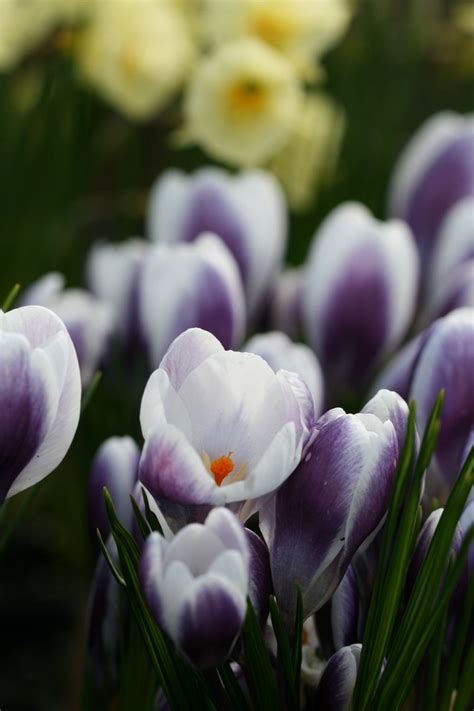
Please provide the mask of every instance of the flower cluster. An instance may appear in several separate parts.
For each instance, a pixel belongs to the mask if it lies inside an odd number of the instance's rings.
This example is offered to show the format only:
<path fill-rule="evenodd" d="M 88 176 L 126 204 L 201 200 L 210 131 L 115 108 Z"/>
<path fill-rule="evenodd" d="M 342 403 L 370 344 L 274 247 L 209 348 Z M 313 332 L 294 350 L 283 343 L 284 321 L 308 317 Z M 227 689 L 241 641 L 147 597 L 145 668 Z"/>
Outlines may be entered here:
<path fill-rule="evenodd" d="M 474 443 L 474 305 L 472 301 L 474 134 L 472 119 L 451 115 L 433 117 L 406 149 L 393 173 L 387 221 L 378 220 L 362 205 L 350 202 L 336 207 L 316 230 L 305 265 L 287 272 L 283 263 L 288 231 L 287 204 L 274 177 L 254 168 L 236 175 L 208 168 L 187 176 L 174 170 L 161 176 L 151 189 L 147 219 L 148 238 L 93 245 L 86 264 L 88 290 L 65 289 L 61 274 L 48 274 L 24 293 L 22 307 L 0 314 L 0 502 L 45 477 L 64 457 L 78 424 L 81 391 L 100 364 L 113 381 L 112 356 L 117 353 L 124 369 L 144 356 L 149 376 L 142 393 L 139 417 L 143 442 L 141 448 L 129 437 L 113 437 L 102 444 L 92 464 L 87 503 L 91 527 L 98 529 L 108 564 L 99 561 L 91 596 L 89 641 L 97 685 L 117 687 L 124 652 L 119 641 L 131 621 L 118 602 L 114 579 L 126 587 L 132 613 L 138 619 L 165 695 L 173 706 L 173 678 L 184 669 L 197 686 L 209 682 L 218 700 L 233 682 L 245 699 L 249 682 L 258 697 L 248 654 L 269 654 L 270 675 L 287 668 L 290 643 L 303 647 L 296 659 L 307 707 L 347 708 L 372 673 L 373 690 L 393 665 L 393 656 L 379 657 L 373 670 L 367 662 L 367 631 L 377 627 L 370 603 L 384 584 L 398 585 L 398 598 L 409 600 L 400 613 L 412 614 L 410 593 L 427 585 L 436 562 L 431 551 L 461 495 L 459 473 Z M 447 581 L 460 564 L 450 608 L 439 593 L 447 619 L 446 649 L 457 639 L 455 628 L 472 587 L 470 542 L 473 507 L 472 495 L 453 525 L 445 553 L 455 561 L 446 574 Z M 405 518 L 395 507 L 401 501 L 414 516 L 400 533 L 414 547 L 411 562 L 402 544 L 399 563 L 409 572 L 398 581 L 386 569 L 373 585 L 374 570 L 387 561 L 387 549 L 398 545 L 383 534 Z M 281 35 L 278 14 L 260 27 L 299 69 L 304 63 L 303 44 Z M 245 42 L 255 42 L 252 35 L 254 2 L 239 3 Z M 430 511 L 434 495 L 446 509 L 429 514 L 418 532 L 415 523 L 420 502 Z M 446 393 L 441 419 L 432 418 L 433 407 L 441 390 Z M 407 402 L 416 400 L 418 436 Z M 403 476 L 408 484 L 407 502 L 396 486 Z M 387 638 L 397 650 L 398 637 L 388 629 Z M 436 448 L 432 433 L 439 426 Z M 308 345 L 293 341 L 301 335 Z"/>
<path fill-rule="evenodd" d="M 312 199 L 316 186 L 328 178 L 337 153 L 344 123 L 342 111 L 319 87 L 324 76 L 320 61 L 325 52 L 343 38 L 352 17 L 352 3 L 348 0 L 278 0 L 205 0 L 201 3 L 172 0 L 124 0 L 117 2 L 90 0 L 4 0 L 0 12 L 0 71 L 12 70 L 15 64 L 45 47 L 58 50 L 73 60 L 78 80 L 93 89 L 107 102 L 132 121 L 143 121 L 162 116 L 167 109 L 179 105 L 178 120 L 173 119 L 178 142 L 197 144 L 214 159 L 238 166 L 267 166 L 277 174 L 284 184 L 293 205 L 303 207 Z"/>

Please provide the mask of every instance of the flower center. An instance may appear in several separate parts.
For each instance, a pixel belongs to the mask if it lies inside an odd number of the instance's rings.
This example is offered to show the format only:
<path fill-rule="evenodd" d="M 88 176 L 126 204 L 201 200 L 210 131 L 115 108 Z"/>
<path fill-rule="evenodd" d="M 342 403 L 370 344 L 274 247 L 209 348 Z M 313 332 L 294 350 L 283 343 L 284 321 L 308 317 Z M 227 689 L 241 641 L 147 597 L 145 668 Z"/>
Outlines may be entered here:
<path fill-rule="evenodd" d="M 265 88 L 262 83 L 253 79 L 245 79 L 234 84 L 230 89 L 229 100 L 233 112 L 240 114 L 250 114 L 262 110 L 267 100 L 267 93 Z"/>
<path fill-rule="evenodd" d="M 232 472 L 234 468 L 234 464 L 231 457 L 233 453 L 229 451 L 228 455 L 224 455 L 214 460 L 210 464 L 210 470 L 213 475 L 217 485 L 220 486 L 228 474 Z"/>

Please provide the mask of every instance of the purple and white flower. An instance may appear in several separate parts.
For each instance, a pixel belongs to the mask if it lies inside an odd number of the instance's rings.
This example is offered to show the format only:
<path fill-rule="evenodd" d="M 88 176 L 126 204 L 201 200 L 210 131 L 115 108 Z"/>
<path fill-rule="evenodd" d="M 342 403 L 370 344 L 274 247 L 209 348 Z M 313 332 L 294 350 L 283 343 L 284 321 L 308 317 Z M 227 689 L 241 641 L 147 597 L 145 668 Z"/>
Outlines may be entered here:
<path fill-rule="evenodd" d="M 75 349 L 65 326 L 58 316 L 49 310 L 38 306 L 26 306 L 3 313 L 0 309 L 0 502 L 34 485 L 54 470 L 61 462 L 69 449 L 78 425 L 80 411 L 81 389 L 80 373 Z"/>
<path fill-rule="evenodd" d="M 180 652 L 196 667 L 205 668 L 221 663 L 227 659 L 238 637 L 246 612 L 246 601 L 249 583 L 249 551 L 246 537 L 242 526 L 231 512 L 221 507 L 211 511 L 203 524 L 192 523 L 184 528 L 169 542 L 155 532 L 145 540 L 140 567 L 140 577 L 144 594 L 151 611 L 158 623 L 169 635 Z"/>
<path fill-rule="evenodd" d="M 113 313 L 115 330 L 120 334 L 127 347 L 132 348 L 143 341 L 139 320 L 138 297 L 140 276 L 150 247 L 149 243 L 139 238 L 132 238 L 120 243 L 111 243 L 99 242 L 94 245 L 89 253 L 86 269 L 86 277 L 89 288 L 97 298 L 108 305 Z"/>
<path fill-rule="evenodd" d="M 101 301 L 85 290 L 76 288 L 64 289 L 65 279 L 63 275 L 57 272 L 52 272 L 45 275 L 29 287 L 23 296 L 21 301 L 23 305 L 34 304 L 44 306 L 55 312 L 65 324 L 74 344 L 80 365 L 83 388 L 89 383 L 104 357 L 106 353 L 113 330 L 113 316 L 107 304 Z"/>
<path fill-rule="evenodd" d="M 446 276 L 461 264 L 474 258 L 474 195 L 459 201 L 450 209 L 442 223 L 438 235 L 436 245 L 433 252 L 430 271 L 430 280 L 431 288 L 435 289 L 437 284 L 443 281 Z"/>
<path fill-rule="evenodd" d="M 104 539 L 110 530 L 102 489 L 106 486 L 110 494 L 119 519 L 126 528 L 130 526 L 133 517 L 130 496 L 133 493 L 138 476 L 138 468 L 140 456 L 140 451 L 134 440 L 130 436 L 111 437 L 104 441 L 98 450 L 93 460 L 88 484 L 88 509 L 89 519 L 92 530 L 99 529 Z"/>
<path fill-rule="evenodd" d="M 150 250 L 140 278 L 139 297 L 140 320 L 152 367 L 156 369 L 173 340 L 189 327 L 200 327 L 214 334 L 226 348 L 235 348 L 240 344 L 245 328 L 245 302 L 242 286 L 234 259 L 222 241 L 212 234 L 202 234 L 193 244 L 157 245 Z"/>
<path fill-rule="evenodd" d="M 296 602 L 296 585 L 301 588 L 304 619 L 320 608 L 333 594 L 343 577 L 355 553 L 374 538 L 385 517 L 399 454 L 399 441 L 403 428 L 402 419 L 408 418 L 408 407 L 397 394 L 382 391 L 366 405 L 362 412 L 354 415 L 345 413 L 339 408 L 329 411 L 318 420 L 312 434 L 312 441 L 301 463 L 293 474 L 265 504 L 260 512 L 260 527 L 269 548 L 273 582 L 278 604 L 289 626 L 293 624 Z"/>
<path fill-rule="evenodd" d="M 157 500 L 165 515 L 171 519 L 179 507 L 200 507 L 205 514 L 206 507 L 229 504 L 238 511 L 243 521 L 258 507 L 259 500 L 279 487 L 299 463 L 310 426 L 314 420 L 312 398 L 306 386 L 296 374 L 280 370 L 276 375 L 269 365 L 258 355 L 226 351 L 214 336 L 199 329 L 190 329 L 177 338 L 148 382 L 142 400 L 140 418 L 145 443 L 140 465 L 140 479 Z"/>
<path fill-rule="evenodd" d="M 285 250 L 287 237 L 287 210 L 282 190 L 273 176 L 258 170 L 243 171 L 236 176 L 215 168 L 204 168 L 189 176 L 178 171 L 167 171 L 157 181 L 151 191 L 148 216 L 148 233 L 152 240 L 166 243 L 191 242 L 204 232 L 211 232 L 219 236 L 225 243 L 237 262 L 244 285 L 249 311 L 253 314 L 261 307 L 275 275 L 279 271 Z"/>
<path fill-rule="evenodd" d="M 389 210 L 391 214 L 406 221 L 410 226 L 415 236 L 423 259 L 429 260 L 441 222 L 454 204 L 465 197 L 474 195 L 474 119 L 472 115 L 465 116 L 450 112 L 441 112 L 428 119 L 417 131 L 403 151 L 394 169 L 389 194 Z"/>
<path fill-rule="evenodd" d="M 302 297 L 305 331 L 320 360 L 332 387 L 337 383 L 339 388 L 348 387 L 350 383 L 364 381 L 381 358 L 401 341 L 412 318 L 418 287 L 418 258 L 414 241 L 408 227 L 399 221 L 379 222 L 359 203 L 346 203 L 335 209 L 326 219 L 315 235 L 308 262 Z"/>
<path fill-rule="evenodd" d="M 321 414 L 324 400 L 324 385 L 322 371 L 314 352 L 306 345 L 295 343 L 282 332 L 275 331 L 253 336 L 244 346 L 243 350 L 260 355 L 272 368 L 276 372 L 281 369 L 297 373 L 306 384 L 313 398 L 315 419 Z"/>
<path fill-rule="evenodd" d="M 352 698 L 357 676 L 362 646 L 358 644 L 343 647 L 333 655 L 326 666 L 321 678 L 316 694 L 315 707 L 332 711 L 349 711 L 352 704 Z"/>

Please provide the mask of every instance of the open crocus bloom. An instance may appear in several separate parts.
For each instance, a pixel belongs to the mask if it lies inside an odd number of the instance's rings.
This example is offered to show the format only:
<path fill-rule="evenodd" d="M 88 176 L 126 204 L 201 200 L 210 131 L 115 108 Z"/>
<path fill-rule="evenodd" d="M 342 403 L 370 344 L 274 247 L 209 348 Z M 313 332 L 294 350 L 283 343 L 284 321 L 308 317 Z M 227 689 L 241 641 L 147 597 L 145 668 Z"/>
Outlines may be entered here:
<path fill-rule="evenodd" d="M 158 368 L 149 379 L 143 396 L 140 417 L 145 443 L 140 465 L 140 479 L 165 509 L 165 502 L 187 506 L 209 506 L 233 504 L 243 520 L 258 507 L 255 500 L 275 490 L 291 473 L 300 461 L 303 446 L 313 419 L 313 401 L 308 389 L 297 375 L 281 370 L 276 374 L 262 358 L 254 354 L 226 351 L 214 336 L 200 329 L 188 329 L 173 342 Z"/>
<path fill-rule="evenodd" d="M 140 567 L 141 582 L 151 612 L 173 640 L 179 650 L 197 667 L 208 667 L 223 662 L 231 650 L 238 635 L 245 616 L 249 579 L 249 551 L 244 530 L 232 513 L 224 508 L 212 510 L 203 525 L 195 523 L 185 527 L 169 542 L 156 533 L 151 534 L 145 541 Z"/>
<path fill-rule="evenodd" d="M 37 306 L 26 306 L 4 313 L 0 309 L 0 502 L 28 488 L 44 478 L 59 465 L 72 442 L 79 420 L 81 389 L 79 366 L 74 346 L 63 322 L 50 310 Z"/>

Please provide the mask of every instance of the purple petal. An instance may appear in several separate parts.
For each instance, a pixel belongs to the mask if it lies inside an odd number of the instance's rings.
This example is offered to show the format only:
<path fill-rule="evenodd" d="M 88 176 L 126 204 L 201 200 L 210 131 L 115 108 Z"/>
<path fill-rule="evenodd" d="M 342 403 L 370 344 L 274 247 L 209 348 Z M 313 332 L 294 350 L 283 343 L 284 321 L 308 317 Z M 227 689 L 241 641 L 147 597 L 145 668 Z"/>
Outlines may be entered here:
<path fill-rule="evenodd" d="M 273 589 L 271 575 L 269 553 L 268 549 L 264 542 L 252 531 L 246 528 L 245 532 L 250 551 L 250 560 L 249 595 L 257 617 L 262 625 L 264 625 L 268 616 L 269 610 L 269 599 Z"/>
<path fill-rule="evenodd" d="M 4 500 L 11 486 L 20 473 L 33 458 L 46 434 L 51 420 L 49 396 L 47 388 L 48 382 L 44 374 L 32 358 L 32 353 L 27 341 L 23 336 L 0 331 L 0 505 Z"/>
<path fill-rule="evenodd" d="M 178 646 L 195 667 L 202 668 L 212 667 L 224 662 L 228 657 L 239 633 L 245 616 L 245 599 L 237 595 L 233 588 L 222 579 L 217 576 L 208 575 L 195 582 L 181 611 Z"/>
<path fill-rule="evenodd" d="M 161 598 L 161 588 L 163 576 L 163 558 L 168 546 L 164 538 L 154 531 L 146 539 L 143 545 L 139 568 L 139 576 L 144 595 L 151 612 L 159 624 L 164 624 L 163 615 L 163 602 Z"/>
<path fill-rule="evenodd" d="M 342 647 L 358 642 L 359 597 L 356 578 L 353 568 L 349 566 L 341 582 L 330 599 L 315 615 L 318 637 L 322 645 L 326 657 L 328 658 Z"/>
<path fill-rule="evenodd" d="M 348 711 L 351 707 L 352 697 L 356 681 L 358 668 L 360 659 L 361 647 L 360 643 L 354 645 L 343 647 L 331 657 L 322 675 L 317 691 L 315 702 L 315 707 L 323 709 L 326 711 Z"/>
<path fill-rule="evenodd" d="M 147 438 L 140 461 L 139 478 L 160 504 L 162 499 L 169 500 L 185 506 L 192 505 L 217 505 L 223 502 L 222 492 L 206 470 L 202 461 L 182 432 L 172 425 L 167 424 L 156 428 Z"/>

